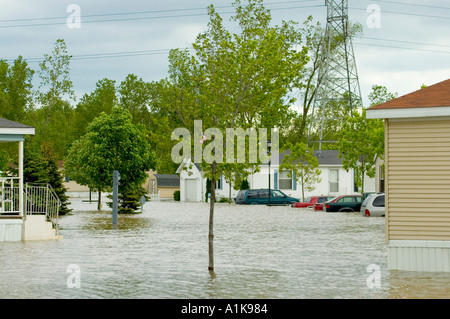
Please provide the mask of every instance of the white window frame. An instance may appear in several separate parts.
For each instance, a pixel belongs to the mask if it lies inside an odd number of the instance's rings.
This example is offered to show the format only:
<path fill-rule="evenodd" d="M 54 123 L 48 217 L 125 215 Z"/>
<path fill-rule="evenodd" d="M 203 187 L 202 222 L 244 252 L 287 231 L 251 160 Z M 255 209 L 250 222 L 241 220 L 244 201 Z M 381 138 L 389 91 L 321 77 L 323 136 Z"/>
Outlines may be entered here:
<path fill-rule="evenodd" d="M 281 189 L 288 190 L 292 190 L 293 188 L 293 178 L 292 171 L 290 172 L 291 173 L 291 177 L 288 177 L 287 175 L 288 173 L 289 175 L 289 170 L 283 170 L 278 172 L 278 188 Z M 281 187 L 282 185 L 281 181 L 288 181 L 286 180 L 290 180 L 290 188 L 283 188 Z M 282 177 L 282 174 L 284 174 L 287 176 L 283 177 Z"/>
<path fill-rule="evenodd" d="M 329 171 L 328 182 L 329 180 L 329 192 L 332 193 L 338 193 L 339 191 L 339 169 L 337 168 L 330 168 Z M 336 171 L 336 176 L 337 181 L 335 182 L 334 183 L 331 179 L 332 175 L 332 171 Z M 337 190 L 332 190 L 335 189 Z M 336 185 L 333 185 L 334 184 Z"/>

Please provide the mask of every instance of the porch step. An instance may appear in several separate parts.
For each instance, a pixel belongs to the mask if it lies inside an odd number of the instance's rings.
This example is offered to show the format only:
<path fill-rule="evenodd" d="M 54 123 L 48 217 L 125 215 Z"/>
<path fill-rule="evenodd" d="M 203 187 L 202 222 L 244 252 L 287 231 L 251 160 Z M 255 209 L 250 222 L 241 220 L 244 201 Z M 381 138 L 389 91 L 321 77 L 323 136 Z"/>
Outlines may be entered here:
<path fill-rule="evenodd" d="M 46 221 L 46 215 L 26 215 L 25 225 L 24 230 L 25 228 L 25 233 L 24 240 L 54 240 L 58 238 L 56 231 L 52 226 L 51 222 Z"/>

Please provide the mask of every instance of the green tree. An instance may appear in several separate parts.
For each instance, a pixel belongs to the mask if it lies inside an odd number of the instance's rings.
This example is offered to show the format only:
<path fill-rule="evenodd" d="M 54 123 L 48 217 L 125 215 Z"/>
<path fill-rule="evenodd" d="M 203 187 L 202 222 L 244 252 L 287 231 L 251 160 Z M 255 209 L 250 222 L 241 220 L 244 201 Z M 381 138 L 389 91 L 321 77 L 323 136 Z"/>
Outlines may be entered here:
<path fill-rule="evenodd" d="M 71 121 L 73 114 L 73 108 L 69 101 L 74 100 L 73 84 L 70 79 L 70 60 L 72 56 L 68 54 L 66 45 L 63 39 L 58 39 L 55 43 L 52 55 L 44 54 L 44 60 L 39 64 L 40 68 L 38 72 L 40 79 L 39 91 L 36 92 L 37 98 L 37 109 L 29 114 L 30 121 L 36 129 L 36 134 L 32 141 L 34 148 L 38 150 L 43 142 L 52 146 L 59 159 L 63 158 L 72 140 Z"/>
<path fill-rule="evenodd" d="M 84 95 L 76 107 L 73 116 L 72 125 L 73 131 L 72 135 L 75 140 L 86 133 L 88 124 L 90 123 L 103 112 L 107 114 L 111 113 L 113 106 L 117 104 L 118 101 L 116 92 L 115 81 L 105 78 L 96 83 L 96 88 L 92 93 Z"/>
<path fill-rule="evenodd" d="M 27 62 L 20 55 L 13 63 L 11 66 L 4 60 L 0 60 L 0 117 L 19 122 L 24 122 L 25 116 L 27 112 L 32 106 L 32 79 L 34 71 L 29 68 Z"/>
<path fill-rule="evenodd" d="M 110 115 L 104 113 L 95 119 L 89 124 L 87 133 L 73 143 L 64 164 L 66 175 L 80 184 L 88 186 L 93 189 L 97 189 L 99 193 L 98 209 L 101 210 L 101 191 L 111 189 L 113 171 L 117 170 L 121 175 L 119 193 L 126 194 L 142 185 L 147 176 L 146 171 L 155 166 L 154 153 L 150 150 L 147 132 L 144 126 L 133 124 L 131 114 L 122 108 L 114 107 Z"/>
<path fill-rule="evenodd" d="M 32 109 L 32 79 L 34 71 L 29 68 L 27 63 L 20 55 L 11 65 L 5 60 L 0 60 L 0 117 L 26 124 L 30 124 L 26 114 Z M 18 157 L 18 149 L 16 143 L 2 143 L 1 148 L 2 149 L 1 156 L 6 163 Z"/>
<path fill-rule="evenodd" d="M 43 144 L 41 150 L 33 149 L 30 145 L 26 143 L 24 154 L 24 180 L 26 183 L 41 184 L 49 184 L 54 190 L 60 201 L 59 214 L 64 215 L 70 212 L 71 210 L 68 206 L 70 203 L 66 194 L 67 189 L 63 186 L 63 178 L 60 171 L 59 171 L 55 154 L 50 146 Z"/>
<path fill-rule="evenodd" d="M 302 70 L 307 62 L 306 49 L 302 47 L 301 32 L 294 22 L 283 22 L 281 26 L 270 26 L 271 17 L 261 0 L 249 0 L 245 6 L 239 1 L 235 1 L 236 13 L 232 18 L 237 25 L 239 31 L 233 34 L 225 28 L 222 19 L 211 4 L 208 8 L 210 20 L 206 31 L 198 35 L 193 47 L 194 51 L 193 55 L 187 50 L 172 50 L 169 55 L 169 69 L 171 92 L 170 106 L 194 138 L 194 143 L 198 143 L 202 136 L 195 136 L 194 121 L 201 120 L 204 128 L 214 128 L 223 132 L 228 128 L 265 128 L 282 127 L 289 124 L 292 114 L 289 108 L 293 100 L 288 97 L 293 88 L 297 87 L 302 79 Z M 220 153 L 212 147 L 216 141 L 211 134 L 208 138 L 214 141 L 204 147 L 204 153 L 212 156 L 213 160 L 201 162 L 202 168 L 211 180 L 211 196 L 209 218 L 209 261 L 208 270 L 214 271 L 214 255 L 213 251 L 215 184 L 226 168 L 216 157 Z M 253 163 L 239 163 L 242 169 L 254 166 Z"/>
<path fill-rule="evenodd" d="M 281 170 L 288 170 L 288 177 L 292 177 L 295 172 L 296 180 L 301 185 L 302 195 L 302 201 L 305 201 L 305 191 L 311 191 L 315 189 L 315 185 L 321 181 L 320 174 L 319 163 L 317 159 L 313 154 L 313 150 L 307 147 L 305 143 L 298 143 L 289 148 L 290 152 L 286 154 L 280 167 Z"/>
<path fill-rule="evenodd" d="M 374 85 L 372 86 L 372 90 L 369 94 L 368 97 L 370 102 L 370 106 L 372 106 L 386 102 L 391 100 L 397 98 L 398 94 L 397 92 L 393 93 L 389 92 L 387 88 L 384 86 L 378 85 Z"/>
<path fill-rule="evenodd" d="M 152 95 L 152 84 L 144 81 L 140 78 L 133 74 L 129 74 L 124 81 L 122 81 L 118 89 L 120 96 L 119 101 L 119 105 L 128 110 L 131 114 L 133 118 L 133 123 L 140 123 L 149 126 L 150 107 Z"/>
<path fill-rule="evenodd" d="M 338 143 L 339 157 L 343 159 L 343 166 L 345 170 L 354 169 L 356 186 L 361 190 L 361 194 L 364 194 L 364 180 L 365 176 L 374 177 L 375 173 L 375 166 L 377 158 L 384 158 L 384 124 L 382 120 L 378 119 L 366 119 L 366 110 L 362 109 L 361 113 L 357 111 L 353 111 L 353 116 L 347 116 L 343 124 L 343 128 L 340 133 Z"/>

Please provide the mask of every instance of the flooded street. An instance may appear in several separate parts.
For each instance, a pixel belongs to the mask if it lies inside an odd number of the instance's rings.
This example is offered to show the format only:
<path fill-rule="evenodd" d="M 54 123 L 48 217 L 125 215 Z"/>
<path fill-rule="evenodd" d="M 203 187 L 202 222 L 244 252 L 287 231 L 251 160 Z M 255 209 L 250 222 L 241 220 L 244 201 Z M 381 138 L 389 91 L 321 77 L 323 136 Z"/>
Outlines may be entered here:
<path fill-rule="evenodd" d="M 112 226 L 111 211 L 95 212 L 96 203 L 88 203 L 72 198 L 73 215 L 60 217 L 60 233 L 64 238 L 58 241 L 12 242 L 0 243 L 0 298 L 286 298 L 450 298 L 450 274 L 388 271 L 384 218 L 364 218 L 354 213 L 326 213 L 288 207 L 244 206 L 217 203 L 215 213 L 215 274 L 208 273 L 208 229 L 209 207 L 207 203 L 184 203 L 168 201 L 146 203 L 141 214 L 119 216 L 117 228 Z M 78 287 L 70 286 L 76 280 Z"/>

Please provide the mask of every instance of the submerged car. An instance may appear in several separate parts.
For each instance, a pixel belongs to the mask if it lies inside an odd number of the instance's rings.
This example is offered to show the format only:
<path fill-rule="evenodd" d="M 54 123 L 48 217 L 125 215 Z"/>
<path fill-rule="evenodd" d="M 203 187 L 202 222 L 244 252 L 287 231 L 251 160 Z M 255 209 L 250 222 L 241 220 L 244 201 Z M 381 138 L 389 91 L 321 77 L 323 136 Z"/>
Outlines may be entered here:
<path fill-rule="evenodd" d="M 323 203 L 327 201 L 331 200 L 335 197 L 333 196 L 311 196 L 310 198 L 309 196 L 305 202 L 295 202 L 291 204 L 292 207 L 301 208 L 313 208 L 313 206 L 317 203 Z"/>
<path fill-rule="evenodd" d="M 361 206 L 360 212 L 362 216 L 369 217 L 384 217 L 385 215 L 385 195 L 384 193 L 381 193 L 377 194 L 372 194 L 367 197 L 364 201 Z"/>
<path fill-rule="evenodd" d="M 251 205 L 255 204 L 266 205 L 289 205 L 294 202 L 299 202 L 298 198 L 291 197 L 285 194 L 279 190 L 270 189 L 270 204 L 269 201 L 269 189 L 250 189 L 248 190 L 241 190 L 237 195 L 235 200 L 236 204 Z"/>
<path fill-rule="evenodd" d="M 323 212 L 359 212 L 361 208 L 363 197 L 360 195 L 343 195 L 335 198 L 331 201 L 323 203 Z"/>

